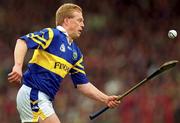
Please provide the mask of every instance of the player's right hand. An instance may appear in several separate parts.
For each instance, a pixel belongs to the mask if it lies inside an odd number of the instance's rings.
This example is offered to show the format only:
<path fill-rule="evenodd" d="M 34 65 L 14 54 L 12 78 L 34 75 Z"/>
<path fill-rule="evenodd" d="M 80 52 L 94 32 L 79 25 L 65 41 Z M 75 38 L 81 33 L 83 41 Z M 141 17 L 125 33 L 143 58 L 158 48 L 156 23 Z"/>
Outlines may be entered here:
<path fill-rule="evenodd" d="M 109 108 L 114 108 L 118 106 L 121 102 L 122 101 L 118 100 L 118 96 L 112 95 L 114 96 L 108 96 L 107 102 L 106 103 Z"/>
<path fill-rule="evenodd" d="M 12 72 L 8 74 L 8 81 L 11 83 L 21 83 L 22 74 L 22 70 L 20 66 L 17 66 L 15 65 L 12 70 Z"/>

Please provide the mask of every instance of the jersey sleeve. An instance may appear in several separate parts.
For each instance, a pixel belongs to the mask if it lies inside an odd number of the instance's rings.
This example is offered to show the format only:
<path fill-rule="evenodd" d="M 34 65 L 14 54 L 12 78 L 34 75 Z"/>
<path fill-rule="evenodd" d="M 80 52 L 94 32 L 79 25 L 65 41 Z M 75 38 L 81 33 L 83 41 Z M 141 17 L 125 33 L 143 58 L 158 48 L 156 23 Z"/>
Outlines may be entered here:
<path fill-rule="evenodd" d="M 84 68 L 83 62 L 83 58 L 82 56 L 78 62 L 77 60 L 77 62 L 74 66 L 70 71 L 70 74 L 73 82 L 75 86 L 76 88 L 78 84 L 85 84 L 89 82 L 89 81 L 86 75 Z"/>
<path fill-rule="evenodd" d="M 31 49 L 35 49 L 39 48 L 42 49 L 46 49 L 50 44 L 53 39 L 54 35 L 53 30 L 50 28 L 46 28 L 42 30 L 37 32 L 27 34 L 27 35 L 20 37 L 20 39 L 25 40 L 28 48 Z"/>

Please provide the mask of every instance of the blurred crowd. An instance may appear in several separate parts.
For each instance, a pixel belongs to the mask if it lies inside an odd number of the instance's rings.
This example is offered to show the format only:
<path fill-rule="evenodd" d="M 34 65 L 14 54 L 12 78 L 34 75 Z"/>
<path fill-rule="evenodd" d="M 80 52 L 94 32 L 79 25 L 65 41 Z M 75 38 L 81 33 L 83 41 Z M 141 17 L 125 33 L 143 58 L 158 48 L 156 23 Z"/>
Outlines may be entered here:
<path fill-rule="evenodd" d="M 85 20 L 85 26 L 83 34 L 76 42 L 79 46 L 84 54 L 84 63 L 86 67 L 86 72 L 90 81 L 100 89 L 108 94 L 121 94 L 153 72 L 163 63 L 170 60 L 180 60 L 180 37 L 173 39 L 168 39 L 167 34 L 168 30 L 173 29 L 180 33 L 180 8 L 179 10 L 180 1 L 176 0 L 104 0 L 100 1 L 94 0 L 33 0 L 29 1 L 19 0 L 1 0 L 0 3 L 0 87 L 0 119 L 1 123 L 20 123 L 19 116 L 16 109 L 16 94 L 20 85 L 9 84 L 7 81 L 7 74 L 10 72 L 13 65 L 13 52 L 16 41 L 18 37 L 37 30 L 48 27 L 55 27 L 55 13 L 57 8 L 63 3 L 68 2 L 72 2 L 82 6 Z M 177 67 L 152 80 L 148 83 L 123 99 L 121 104 L 118 108 L 110 110 L 92 122 L 88 118 L 89 114 L 96 111 L 103 105 L 89 99 L 78 93 L 74 87 L 69 77 L 66 77 L 59 92 L 58 93 L 54 103 L 55 109 L 58 115 L 63 123 L 150 123 L 180 123 L 180 66 L 178 63 Z M 26 57 L 25 63 L 25 67 L 33 52 L 29 52 Z"/>

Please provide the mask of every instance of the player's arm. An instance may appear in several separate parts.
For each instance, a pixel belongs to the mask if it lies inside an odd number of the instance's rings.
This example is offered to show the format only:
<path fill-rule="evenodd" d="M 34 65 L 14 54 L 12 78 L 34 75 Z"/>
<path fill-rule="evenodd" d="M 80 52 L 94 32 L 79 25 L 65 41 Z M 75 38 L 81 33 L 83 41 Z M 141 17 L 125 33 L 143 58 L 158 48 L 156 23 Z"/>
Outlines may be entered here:
<path fill-rule="evenodd" d="M 77 85 L 77 89 L 86 96 L 90 98 L 103 103 L 107 105 L 108 107 L 113 108 L 118 106 L 120 102 L 121 101 L 117 101 L 117 96 L 109 96 L 105 94 L 98 89 L 92 84 L 89 82 L 90 83 L 82 84 Z"/>
<path fill-rule="evenodd" d="M 83 61 L 83 57 L 81 57 L 76 63 L 72 69 L 70 70 L 71 76 L 72 79 L 74 84 L 77 89 L 85 95 L 97 101 L 101 102 L 105 104 L 109 107 L 112 108 L 117 106 L 117 105 L 121 102 L 117 101 L 117 96 L 109 96 L 105 94 L 99 90 L 91 83 L 89 81 L 86 75 L 84 68 Z"/>
<path fill-rule="evenodd" d="M 22 75 L 22 68 L 24 60 L 24 58 L 26 54 L 28 48 L 27 47 L 26 42 L 21 39 L 18 39 L 16 43 L 15 49 L 14 52 L 14 65 L 11 73 L 8 74 L 8 81 L 11 82 L 20 82 Z"/>
<path fill-rule="evenodd" d="M 28 34 L 23 36 L 18 39 L 15 47 L 14 56 L 15 63 L 13 67 L 12 72 L 8 74 L 8 81 L 11 82 L 20 82 L 22 75 L 22 68 L 24 60 L 25 54 L 26 56 L 27 49 L 46 49 L 50 44 L 54 36 L 54 33 L 52 29 L 51 28 L 48 28 L 41 30 L 37 32 L 31 33 Z"/>

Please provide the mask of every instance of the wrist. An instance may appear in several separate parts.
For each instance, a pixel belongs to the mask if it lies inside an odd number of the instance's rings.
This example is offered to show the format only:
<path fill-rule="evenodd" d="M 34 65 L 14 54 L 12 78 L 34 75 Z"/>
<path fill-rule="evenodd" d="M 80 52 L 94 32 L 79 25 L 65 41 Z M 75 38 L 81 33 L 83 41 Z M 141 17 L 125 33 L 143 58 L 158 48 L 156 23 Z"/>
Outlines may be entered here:
<path fill-rule="evenodd" d="M 20 67 L 21 67 L 21 69 L 23 64 L 21 63 L 15 63 L 15 65 L 13 66 Z"/>
<path fill-rule="evenodd" d="M 107 104 L 108 102 L 108 96 L 106 94 L 102 99 L 102 103 Z"/>

